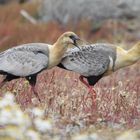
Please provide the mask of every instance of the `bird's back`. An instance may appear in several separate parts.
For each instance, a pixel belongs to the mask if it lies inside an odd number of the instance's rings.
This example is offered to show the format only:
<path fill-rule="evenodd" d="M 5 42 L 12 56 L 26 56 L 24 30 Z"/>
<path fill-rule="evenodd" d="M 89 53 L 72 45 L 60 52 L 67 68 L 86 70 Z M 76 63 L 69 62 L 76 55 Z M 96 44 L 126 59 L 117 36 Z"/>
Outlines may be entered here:
<path fill-rule="evenodd" d="M 37 73 L 38 72 L 47 67 L 48 63 L 49 52 L 48 48 L 49 46 L 48 44 L 38 43 L 28 43 L 30 44 L 25 44 L 15 47 L 12 48 L 0 53 L 0 71 L 8 73 L 13 75 L 20 76 L 26 76 Z"/>
<path fill-rule="evenodd" d="M 80 49 L 76 48 L 70 49 L 65 55 L 59 66 L 69 70 L 74 71 L 86 77 L 92 76 L 96 76 L 101 75 L 106 72 L 109 69 L 110 65 L 113 70 L 115 60 L 116 58 L 116 51 L 114 46 L 110 44 L 90 44 L 92 45 L 88 45 L 80 46 Z"/>

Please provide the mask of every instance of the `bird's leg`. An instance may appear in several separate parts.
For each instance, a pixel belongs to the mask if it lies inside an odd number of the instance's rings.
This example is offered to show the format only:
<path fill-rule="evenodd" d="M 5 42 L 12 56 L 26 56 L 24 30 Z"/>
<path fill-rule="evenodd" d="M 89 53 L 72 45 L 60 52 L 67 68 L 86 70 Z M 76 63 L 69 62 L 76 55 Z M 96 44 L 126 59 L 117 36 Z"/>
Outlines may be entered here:
<path fill-rule="evenodd" d="M 89 86 L 89 93 L 92 94 L 93 104 L 93 106 L 97 107 L 96 106 L 96 93 L 93 87 L 94 86 Z"/>
<path fill-rule="evenodd" d="M 87 87 L 89 88 L 90 85 L 89 85 L 87 81 L 84 80 L 84 76 L 81 75 L 79 78 L 82 83 Z"/>
<path fill-rule="evenodd" d="M 36 75 L 31 75 L 33 76 L 26 77 L 26 78 L 29 82 L 31 86 L 31 89 L 34 94 L 38 99 L 41 103 L 41 101 L 40 98 L 37 92 L 36 91 L 35 87 L 36 83 Z M 31 97 L 30 96 L 30 98 L 31 98 Z"/>
<path fill-rule="evenodd" d="M 41 100 L 37 92 L 36 93 L 35 85 L 31 85 L 31 89 L 36 97 L 36 99 L 37 97 L 40 103 L 41 101 Z"/>
<path fill-rule="evenodd" d="M 81 82 L 85 85 L 86 85 L 86 86 L 89 90 L 88 94 L 89 92 L 92 96 L 92 105 L 96 108 L 96 93 L 94 89 L 93 90 L 93 86 L 90 86 L 88 82 L 84 80 L 84 78 L 85 77 L 81 76 L 79 78 Z M 86 97 L 85 99 L 86 101 L 89 97 Z M 90 97 L 90 98 L 91 98 L 91 97 Z"/>

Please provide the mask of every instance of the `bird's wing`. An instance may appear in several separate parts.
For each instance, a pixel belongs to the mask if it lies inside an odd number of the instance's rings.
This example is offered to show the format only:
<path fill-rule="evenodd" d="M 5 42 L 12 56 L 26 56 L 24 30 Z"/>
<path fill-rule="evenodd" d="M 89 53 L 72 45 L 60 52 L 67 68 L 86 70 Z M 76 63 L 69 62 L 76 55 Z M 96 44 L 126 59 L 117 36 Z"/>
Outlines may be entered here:
<path fill-rule="evenodd" d="M 29 43 L 31 44 L 27 44 L 19 46 L 9 49 L 4 52 L 0 53 L 0 71 L 2 71 L 18 76 L 28 76 L 37 73 L 46 68 L 47 68 L 48 64 L 48 57 L 49 53 L 48 49 L 49 45 L 48 44 L 34 43 Z"/>
<path fill-rule="evenodd" d="M 64 68 L 68 70 L 74 71 L 84 76 L 97 76 L 102 74 L 107 71 L 107 70 L 109 66 L 110 61 L 110 57 L 106 50 L 105 52 L 104 49 L 107 49 L 104 45 L 100 44 L 91 44 L 93 45 L 88 46 L 90 45 L 81 46 L 80 49 L 76 48 L 70 49 L 64 56 L 61 62 L 58 66 L 62 68 Z"/>

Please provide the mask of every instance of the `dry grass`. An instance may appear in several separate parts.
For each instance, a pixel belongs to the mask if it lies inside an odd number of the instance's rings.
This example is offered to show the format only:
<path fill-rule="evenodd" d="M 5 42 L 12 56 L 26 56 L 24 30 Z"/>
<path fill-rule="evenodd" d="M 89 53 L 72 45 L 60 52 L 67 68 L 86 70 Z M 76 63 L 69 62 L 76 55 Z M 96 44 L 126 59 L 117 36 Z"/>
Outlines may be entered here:
<path fill-rule="evenodd" d="M 92 106 L 91 96 L 88 92 L 86 88 L 78 79 L 78 74 L 61 70 L 59 68 L 55 68 L 51 70 L 42 72 L 38 77 L 37 86 L 37 90 L 42 101 L 40 104 L 33 96 L 32 103 L 29 100 L 29 95 L 31 94 L 29 84 L 23 79 L 16 80 L 6 84 L 0 91 L 2 96 L 7 90 L 13 91 L 16 97 L 17 101 L 20 105 L 23 110 L 27 108 L 31 108 L 34 106 L 38 106 L 42 108 L 46 111 L 46 117 L 50 117 L 55 119 L 58 128 L 65 129 L 70 125 L 80 127 L 80 129 L 89 127 L 90 125 L 94 125 L 97 129 L 104 128 L 104 126 L 124 128 L 139 128 L 140 105 L 140 85 L 139 87 L 140 79 L 140 66 L 139 68 L 140 62 L 134 65 L 119 71 L 114 74 L 104 78 L 94 87 L 97 93 L 97 109 Z M 53 43 L 61 33 L 68 30 L 72 30 L 76 32 L 84 38 L 93 42 L 98 40 L 103 41 L 105 40 L 111 42 L 122 42 L 122 35 L 125 42 L 133 42 L 137 40 L 131 34 L 126 32 L 125 28 L 127 28 L 125 25 L 117 22 L 113 23 L 113 24 L 108 21 L 97 31 L 93 32 L 91 27 L 89 23 L 83 21 L 77 25 L 77 28 L 73 28 L 70 24 L 68 27 L 62 27 L 56 23 L 51 23 L 45 24 L 41 23 L 36 25 L 29 24 L 19 13 L 20 9 L 24 8 L 32 14 L 30 15 L 36 15 L 36 11 L 37 7 L 34 3 L 32 7 L 29 3 L 22 6 L 15 4 L 2 7 L 0 7 L 0 45 L 1 51 L 13 46 L 20 44 L 32 42 L 42 42 Z M 65 131 L 65 133 L 71 133 L 71 130 Z M 83 99 L 90 97 L 86 101 Z M 123 30 L 124 32 L 118 33 Z"/>
<path fill-rule="evenodd" d="M 37 90 L 39 93 L 40 98 L 41 96 L 42 103 L 39 103 L 37 99 L 33 95 L 32 103 L 28 101 L 31 94 L 29 84 L 22 79 L 16 80 L 6 84 L 1 90 L 4 94 L 8 90 L 12 91 L 16 94 L 17 101 L 23 109 L 30 107 L 39 106 L 46 110 L 46 117 L 58 117 L 58 120 L 61 125 L 75 123 L 83 123 L 87 126 L 92 125 L 90 124 L 106 123 L 106 125 L 110 125 L 110 123 L 115 123 L 129 127 L 139 126 L 138 122 L 140 113 L 139 107 L 140 101 L 140 86 L 139 88 L 140 77 L 138 77 L 140 71 L 139 64 L 135 64 L 135 65 L 115 73 L 115 74 L 109 76 L 102 79 L 95 87 L 97 94 L 97 108 L 95 109 L 92 104 L 91 96 L 88 92 L 87 88 L 78 80 L 78 75 L 74 73 L 68 72 L 64 72 L 58 68 L 54 68 L 53 70 L 47 71 L 42 72 L 38 77 L 37 86 Z M 86 101 L 84 100 L 87 96 L 90 97 Z"/>

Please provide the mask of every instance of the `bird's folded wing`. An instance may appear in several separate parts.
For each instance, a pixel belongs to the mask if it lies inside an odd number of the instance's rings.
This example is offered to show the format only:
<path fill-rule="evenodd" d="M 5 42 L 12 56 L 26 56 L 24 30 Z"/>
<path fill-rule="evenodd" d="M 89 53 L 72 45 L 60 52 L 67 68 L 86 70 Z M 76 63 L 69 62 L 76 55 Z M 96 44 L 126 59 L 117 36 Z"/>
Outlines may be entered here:
<path fill-rule="evenodd" d="M 18 76 L 27 76 L 40 72 L 42 70 L 47 68 L 48 64 L 48 57 L 47 48 L 36 47 L 35 43 L 30 45 L 22 46 L 10 49 L 11 50 L 6 51 L 0 55 L 0 71 L 2 71 Z"/>
<path fill-rule="evenodd" d="M 57 65 L 64 68 L 68 70 L 74 71 L 82 75 L 87 76 L 95 75 L 96 76 L 104 73 L 107 69 L 109 65 L 110 59 L 109 61 L 109 56 L 105 53 L 99 48 L 92 46 L 89 46 L 85 47 L 81 47 L 81 49 L 75 48 L 68 51 L 63 58 L 60 65 Z"/>

